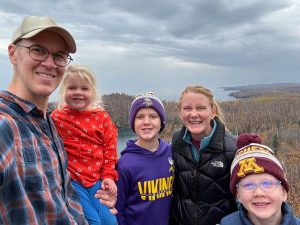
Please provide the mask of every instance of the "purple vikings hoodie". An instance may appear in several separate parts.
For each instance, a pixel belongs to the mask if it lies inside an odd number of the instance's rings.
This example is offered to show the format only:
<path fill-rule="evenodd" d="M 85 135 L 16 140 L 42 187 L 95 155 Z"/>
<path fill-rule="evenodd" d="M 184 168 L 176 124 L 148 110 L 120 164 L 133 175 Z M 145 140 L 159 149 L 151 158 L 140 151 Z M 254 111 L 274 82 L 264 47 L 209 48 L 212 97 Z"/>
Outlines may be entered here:
<path fill-rule="evenodd" d="M 121 152 L 121 156 L 117 164 L 117 170 L 119 175 L 119 179 L 117 183 L 118 189 L 118 195 L 116 207 L 118 211 L 117 217 L 118 221 L 118 225 L 168 225 L 170 211 L 174 177 L 174 167 L 172 155 L 171 146 L 162 140 L 160 138 L 160 144 L 158 150 L 153 152 L 136 145 L 134 140 L 129 140 L 127 143 L 127 147 Z"/>

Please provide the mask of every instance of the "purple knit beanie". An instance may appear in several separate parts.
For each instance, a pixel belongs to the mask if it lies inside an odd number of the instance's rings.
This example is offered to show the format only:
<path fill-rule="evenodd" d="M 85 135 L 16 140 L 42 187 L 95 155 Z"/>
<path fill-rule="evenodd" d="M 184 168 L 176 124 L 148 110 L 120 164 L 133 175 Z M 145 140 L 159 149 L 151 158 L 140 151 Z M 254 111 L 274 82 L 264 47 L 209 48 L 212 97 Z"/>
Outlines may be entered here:
<path fill-rule="evenodd" d="M 132 129 L 135 133 L 134 124 L 135 117 L 138 111 L 143 108 L 151 108 L 155 110 L 158 114 L 161 120 L 161 128 L 159 132 L 160 133 L 164 130 L 166 122 L 166 115 L 165 110 L 163 104 L 159 98 L 152 92 L 148 92 L 136 95 L 132 103 L 129 114 L 129 122 Z"/>

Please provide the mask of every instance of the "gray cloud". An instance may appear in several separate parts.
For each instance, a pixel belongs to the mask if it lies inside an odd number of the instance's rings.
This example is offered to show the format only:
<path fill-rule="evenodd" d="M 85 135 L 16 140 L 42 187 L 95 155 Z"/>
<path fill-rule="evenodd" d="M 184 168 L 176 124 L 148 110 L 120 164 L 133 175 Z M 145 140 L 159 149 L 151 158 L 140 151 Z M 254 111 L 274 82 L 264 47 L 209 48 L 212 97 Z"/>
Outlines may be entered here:
<path fill-rule="evenodd" d="M 15 0 L 2 0 L 0 4 L 0 31 L 1 43 L 0 62 L 1 70 L 7 73 L 11 71 L 5 47 L 9 42 L 12 33 L 25 15 L 49 15 L 72 32 L 77 41 L 79 51 L 74 55 L 75 63 L 86 64 L 93 68 L 99 78 L 99 86 L 103 93 L 122 92 L 131 94 L 152 89 L 164 98 L 176 98 L 184 87 L 189 84 L 203 84 L 214 91 L 219 92 L 219 87 L 263 83 L 286 82 L 300 82 L 298 74 L 299 69 L 300 31 L 300 6 L 297 1 L 289 0 L 246 0 L 242 1 L 218 0 L 191 0 L 187 1 L 175 0 L 156 0 L 150 1 L 130 0 L 126 1 L 106 0 L 90 0 L 44 1 L 30 0 L 23 4 Z M 1 76 L 0 84 L 6 84 L 11 76 Z"/>

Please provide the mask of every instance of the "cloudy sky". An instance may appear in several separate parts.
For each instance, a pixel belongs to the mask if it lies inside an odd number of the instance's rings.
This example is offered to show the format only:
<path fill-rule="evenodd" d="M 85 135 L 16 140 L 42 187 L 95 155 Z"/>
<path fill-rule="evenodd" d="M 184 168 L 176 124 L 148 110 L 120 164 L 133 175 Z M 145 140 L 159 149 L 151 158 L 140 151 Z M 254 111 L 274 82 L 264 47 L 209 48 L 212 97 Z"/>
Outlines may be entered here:
<path fill-rule="evenodd" d="M 26 15 L 48 16 L 52 17 L 60 24 L 66 27 L 74 36 L 77 42 L 78 51 L 73 55 L 74 63 L 87 65 L 93 69 L 97 75 L 99 89 L 105 94 L 117 92 L 133 95 L 145 91 L 154 91 L 163 99 L 177 100 L 180 93 L 187 85 L 200 84 L 206 86 L 214 92 L 218 100 L 226 99 L 221 87 L 256 84 L 283 83 L 300 83 L 300 0 L 294 0 L 153 0 L 149 1 L 137 0 L 53 0 L 49 1 L 33 0 L 20 1 L 16 0 L 1 0 L 0 5 L 0 89 L 6 89 L 12 76 L 12 70 L 7 55 L 7 47 L 14 31 Z"/>

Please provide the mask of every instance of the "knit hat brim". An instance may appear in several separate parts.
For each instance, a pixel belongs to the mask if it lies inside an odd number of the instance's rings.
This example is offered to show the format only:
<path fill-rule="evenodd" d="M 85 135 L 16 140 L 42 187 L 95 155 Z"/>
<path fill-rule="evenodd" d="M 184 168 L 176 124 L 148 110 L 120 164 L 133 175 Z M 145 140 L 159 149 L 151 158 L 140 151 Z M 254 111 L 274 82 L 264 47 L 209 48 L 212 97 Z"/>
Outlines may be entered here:
<path fill-rule="evenodd" d="M 231 168 L 230 188 L 232 193 L 236 195 L 237 188 L 236 185 L 245 177 L 251 174 L 257 174 L 266 173 L 272 175 L 278 179 L 281 183 L 287 192 L 289 191 L 289 185 L 285 175 L 281 164 L 278 159 L 274 156 L 273 152 L 269 147 L 262 145 L 253 143 L 242 148 L 238 150 L 232 163 Z"/>
<path fill-rule="evenodd" d="M 161 128 L 159 132 L 160 133 L 164 130 L 166 122 L 166 115 L 165 110 L 163 104 L 155 94 L 151 92 L 145 92 L 147 93 L 140 94 L 136 96 L 132 103 L 129 114 L 129 123 L 133 131 L 135 132 L 134 123 L 134 122 L 136 115 L 140 109 L 147 108 L 151 108 L 155 110 L 158 114 L 161 120 Z"/>

